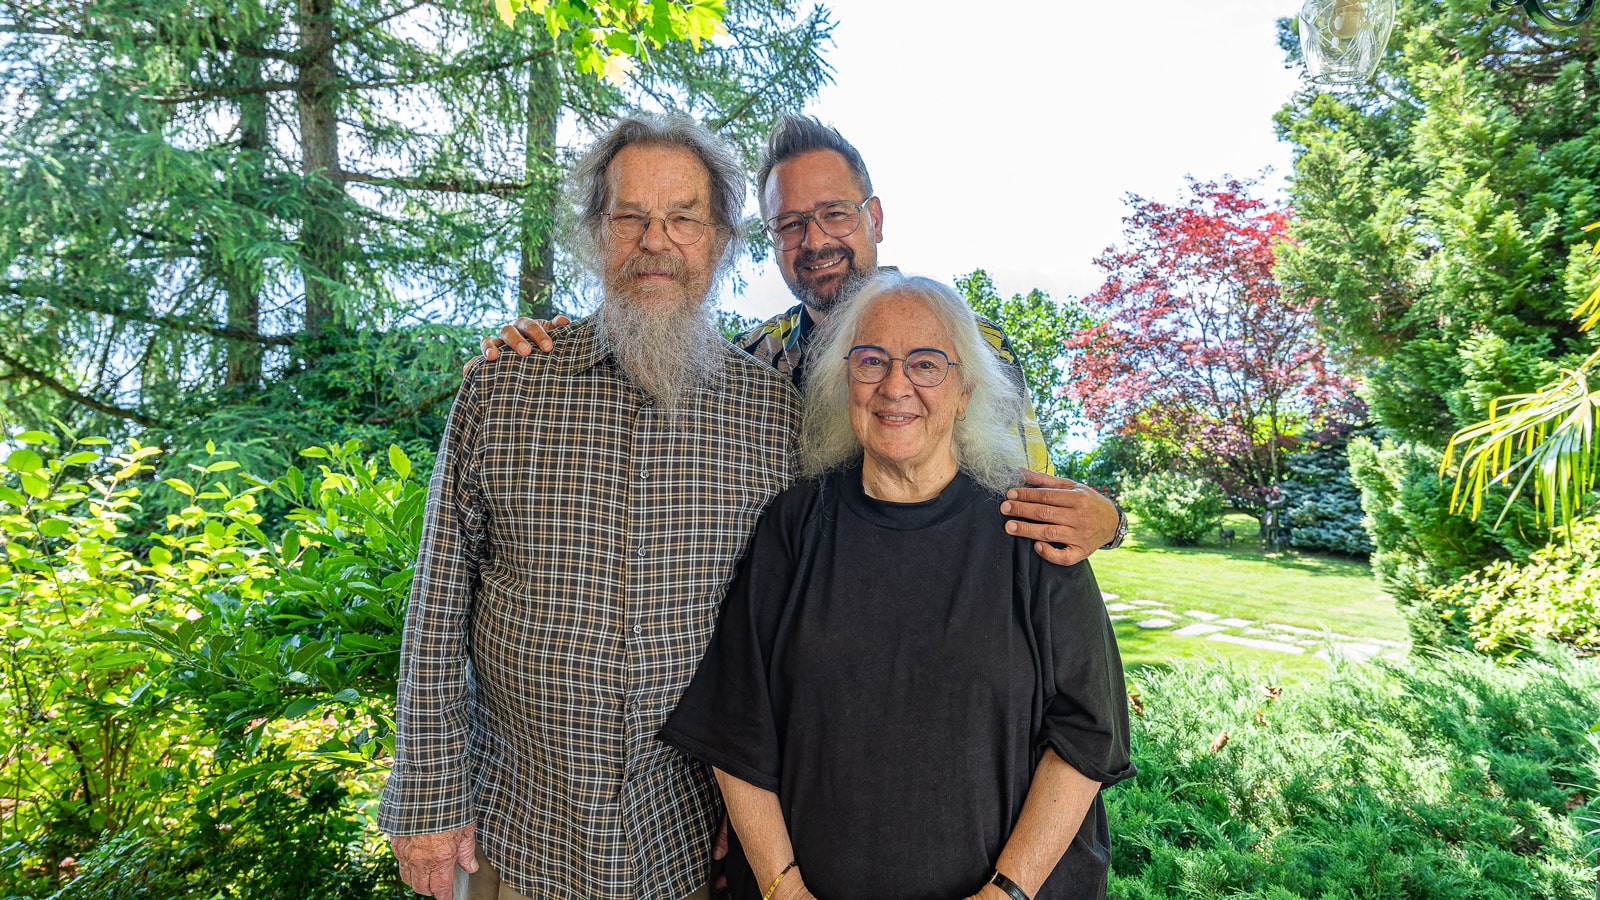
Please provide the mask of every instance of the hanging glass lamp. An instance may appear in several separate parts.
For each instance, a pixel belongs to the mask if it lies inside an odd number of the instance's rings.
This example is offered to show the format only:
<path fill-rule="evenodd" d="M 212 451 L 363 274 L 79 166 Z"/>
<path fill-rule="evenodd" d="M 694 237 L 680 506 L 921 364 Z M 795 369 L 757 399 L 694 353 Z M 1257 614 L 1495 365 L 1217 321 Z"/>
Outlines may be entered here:
<path fill-rule="evenodd" d="M 1309 76 L 1313 82 L 1326 85 L 1353 85 L 1369 80 L 1379 65 L 1395 22 L 1395 0 L 1306 0 L 1298 17 L 1301 45 Z"/>

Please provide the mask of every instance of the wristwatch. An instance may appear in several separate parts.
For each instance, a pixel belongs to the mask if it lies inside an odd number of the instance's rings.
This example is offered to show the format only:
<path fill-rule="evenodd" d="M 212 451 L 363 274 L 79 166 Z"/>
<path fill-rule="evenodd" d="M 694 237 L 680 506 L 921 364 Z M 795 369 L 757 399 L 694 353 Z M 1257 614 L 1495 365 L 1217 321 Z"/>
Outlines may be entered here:
<path fill-rule="evenodd" d="M 1104 550 L 1117 549 L 1124 541 L 1128 533 L 1128 521 L 1125 511 L 1113 501 L 1117 510 L 1118 520 L 1116 531 L 1113 539 L 1099 548 Z"/>
<path fill-rule="evenodd" d="M 1032 900 L 1029 896 L 1020 886 L 996 869 L 987 883 L 997 886 L 1013 900 Z"/>

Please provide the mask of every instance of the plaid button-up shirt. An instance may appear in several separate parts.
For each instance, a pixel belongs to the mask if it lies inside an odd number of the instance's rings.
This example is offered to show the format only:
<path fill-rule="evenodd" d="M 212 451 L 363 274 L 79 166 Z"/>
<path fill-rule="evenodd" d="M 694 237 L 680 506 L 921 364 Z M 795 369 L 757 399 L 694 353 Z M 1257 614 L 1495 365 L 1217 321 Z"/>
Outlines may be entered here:
<path fill-rule="evenodd" d="M 710 772 L 655 738 L 692 676 L 714 627 L 726 584 L 762 509 L 791 479 L 798 424 L 798 397 L 787 379 L 729 346 L 709 385 L 670 410 L 657 408 L 605 351 L 591 319 L 556 332 L 554 352 L 473 364 L 456 399 L 431 481 L 423 537 L 402 648 L 395 759 L 379 811 L 380 828 L 395 835 L 436 834 L 476 822 L 479 846 L 513 890 L 534 898 L 625 898 L 679 900 L 703 885 L 720 804 Z"/>

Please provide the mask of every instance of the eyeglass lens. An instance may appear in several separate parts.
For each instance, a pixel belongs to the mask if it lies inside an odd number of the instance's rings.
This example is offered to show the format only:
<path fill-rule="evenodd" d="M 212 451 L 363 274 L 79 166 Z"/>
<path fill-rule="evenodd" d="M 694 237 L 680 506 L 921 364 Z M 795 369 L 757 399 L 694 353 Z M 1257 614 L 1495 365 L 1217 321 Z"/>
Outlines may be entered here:
<path fill-rule="evenodd" d="M 662 221 L 667 236 L 675 243 L 682 245 L 689 245 L 695 243 L 701 238 L 706 227 L 705 223 L 687 216 L 652 217 L 636 214 L 616 214 L 607 216 L 612 233 L 618 238 L 625 241 L 639 240 L 649 227 L 650 223 L 658 219 Z"/>
<path fill-rule="evenodd" d="M 863 346 L 852 349 L 847 359 L 852 376 L 859 382 L 871 384 L 881 382 L 887 377 L 894 361 L 901 361 L 903 370 L 908 380 L 915 385 L 923 387 L 936 387 L 945 379 L 951 363 L 945 353 L 936 349 L 916 349 L 903 358 L 890 357 L 884 349 L 873 346 Z"/>
<path fill-rule="evenodd" d="M 791 214 L 775 217 L 767 222 L 767 228 L 781 250 L 793 250 L 804 241 L 808 221 L 814 221 L 823 232 L 831 237 L 842 238 L 854 233 L 860 224 L 862 205 L 844 201 L 837 201 L 820 206 L 810 214 Z"/>

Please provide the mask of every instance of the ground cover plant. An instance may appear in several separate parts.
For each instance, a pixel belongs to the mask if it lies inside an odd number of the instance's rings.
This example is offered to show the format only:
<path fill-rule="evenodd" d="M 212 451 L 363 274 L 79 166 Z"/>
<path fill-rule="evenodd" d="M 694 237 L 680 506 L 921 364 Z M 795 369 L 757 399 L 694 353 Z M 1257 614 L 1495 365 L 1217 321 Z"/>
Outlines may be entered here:
<path fill-rule="evenodd" d="M 1135 705 L 1133 744 L 1139 775 L 1106 794 L 1113 838 L 1111 896 L 1128 900 L 1323 900 L 1329 898 L 1416 900 L 1589 900 L 1596 890 L 1596 835 L 1584 833 L 1600 810 L 1600 748 L 1591 729 L 1600 718 L 1600 662 L 1552 650 L 1552 661 L 1506 665 L 1461 651 L 1428 653 L 1400 663 L 1335 664 L 1327 677 L 1283 686 L 1270 671 L 1219 659 L 1145 671 Z"/>

